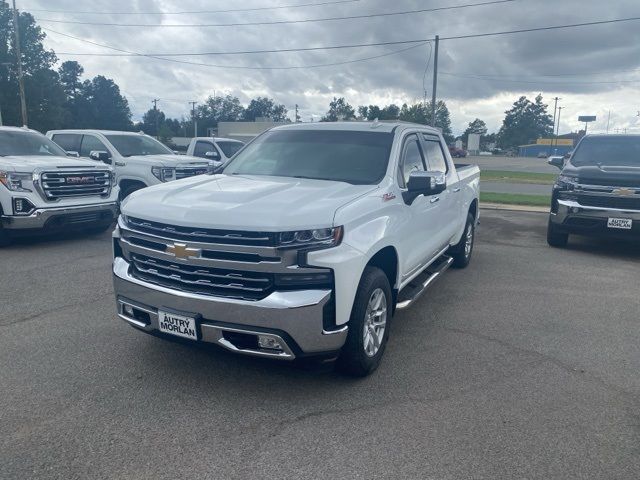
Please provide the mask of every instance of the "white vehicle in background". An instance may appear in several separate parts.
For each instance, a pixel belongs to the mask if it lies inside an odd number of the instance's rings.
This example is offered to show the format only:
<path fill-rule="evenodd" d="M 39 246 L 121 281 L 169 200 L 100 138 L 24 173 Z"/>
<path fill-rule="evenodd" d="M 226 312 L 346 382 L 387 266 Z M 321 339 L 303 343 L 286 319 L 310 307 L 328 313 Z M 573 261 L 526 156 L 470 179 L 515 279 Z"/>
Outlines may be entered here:
<path fill-rule="evenodd" d="M 156 184 L 207 173 L 215 168 L 216 162 L 177 154 L 155 139 L 143 133 L 115 131 L 77 129 L 79 130 L 55 130 L 47 132 L 47 136 L 63 148 L 67 154 L 102 162 L 113 166 L 116 174 L 116 181 L 120 189 L 120 199 L 123 199 L 135 191 Z"/>
<path fill-rule="evenodd" d="M 118 189 L 114 181 L 114 172 L 111 167 L 93 161 L 70 157 L 56 144 L 40 133 L 26 128 L 0 127 L 0 245 L 6 245 L 16 236 L 44 231 L 78 229 L 100 232 L 109 228 L 117 215 Z"/>
<path fill-rule="evenodd" d="M 216 167 L 223 165 L 239 151 L 246 143 L 228 138 L 204 137 L 194 137 L 191 141 L 188 147 L 186 154 L 191 156 L 208 159 L 216 163 Z"/>

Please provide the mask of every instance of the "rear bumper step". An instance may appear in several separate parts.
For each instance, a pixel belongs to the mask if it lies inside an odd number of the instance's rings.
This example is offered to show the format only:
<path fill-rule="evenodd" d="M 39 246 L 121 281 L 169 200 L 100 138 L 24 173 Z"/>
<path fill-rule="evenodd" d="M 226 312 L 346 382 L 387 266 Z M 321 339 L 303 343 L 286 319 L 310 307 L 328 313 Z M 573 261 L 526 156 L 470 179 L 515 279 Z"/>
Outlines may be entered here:
<path fill-rule="evenodd" d="M 399 292 L 396 308 L 400 310 L 407 308 L 415 302 L 435 281 L 443 273 L 450 267 L 453 262 L 453 258 L 447 255 L 443 255 L 434 262 L 422 273 L 413 280 L 404 288 Z"/>

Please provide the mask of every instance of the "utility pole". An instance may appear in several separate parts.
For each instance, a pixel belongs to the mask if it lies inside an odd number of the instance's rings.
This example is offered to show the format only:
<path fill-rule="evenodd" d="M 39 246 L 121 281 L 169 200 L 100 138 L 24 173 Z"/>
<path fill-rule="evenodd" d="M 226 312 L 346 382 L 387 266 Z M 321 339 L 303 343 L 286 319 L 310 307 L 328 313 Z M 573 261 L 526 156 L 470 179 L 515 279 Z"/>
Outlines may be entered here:
<path fill-rule="evenodd" d="M 558 107 L 558 116 L 557 114 L 558 119 L 557 130 L 556 137 L 560 136 L 559 135 L 560 122 L 561 114 L 561 110 L 564 108 L 562 107 Z"/>
<path fill-rule="evenodd" d="M 299 114 L 299 108 L 298 104 L 295 104 L 295 123 L 300 123 L 301 118 Z"/>
<path fill-rule="evenodd" d="M 435 128 L 436 112 L 437 85 L 438 73 L 438 65 L 439 43 L 439 36 L 437 35 L 435 36 L 434 57 L 433 81 L 432 102 L 431 121 L 431 125 Z"/>
<path fill-rule="evenodd" d="M 21 109 L 23 125 L 27 126 L 27 112 L 25 94 L 21 55 L 18 13 L 15 0 L 13 0 L 13 17 L 15 40 L 15 46 L 18 71 L 19 88 L 21 103 Z"/>
<path fill-rule="evenodd" d="M 157 102 L 161 99 L 154 99 L 151 101 L 154 105 L 154 115 L 156 134 L 156 139 L 159 139 L 159 121 L 157 107 Z"/>
<path fill-rule="evenodd" d="M 555 144 L 557 144 L 557 140 L 555 137 L 556 114 L 557 110 L 557 107 L 558 101 L 562 99 L 560 97 L 556 97 L 552 100 L 554 100 L 554 112 L 553 117 L 554 133 L 553 137 L 551 140 L 551 147 L 555 146 L 554 145 L 554 140 L 556 140 Z"/>
<path fill-rule="evenodd" d="M 192 106 L 192 119 L 194 126 L 194 137 L 197 137 L 197 122 L 195 114 L 195 105 L 198 103 L 195 101 L 190 101 L 192 102 L 187 102 L 190 103 Z"/>
<path fill-rule="evenodd" d="M 608 115 L 607 128 L 606 133 L 609 134 L 610 120 L 611 114 L 611 110 L 608 111 Z M 639 115 L 640 117 L 640 113 L 639 111 Z"/>

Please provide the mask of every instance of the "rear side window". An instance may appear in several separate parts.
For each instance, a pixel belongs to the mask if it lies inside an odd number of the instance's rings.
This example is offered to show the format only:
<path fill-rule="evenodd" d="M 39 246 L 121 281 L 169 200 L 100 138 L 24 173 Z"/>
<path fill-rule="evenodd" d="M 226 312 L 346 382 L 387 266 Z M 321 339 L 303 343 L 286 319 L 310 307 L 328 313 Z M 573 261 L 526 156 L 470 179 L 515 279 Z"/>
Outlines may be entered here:
<path fill-rule="evenodd" d="M 68 152 L 74 151 L 75 152 L 80 152 L 80 142 L 81 134 L 52 134 L 52 140 L 57 144 L 64 150 Z"/>
<path fill-rule="evenodd" d="M 105 145 L 101 141 L 95 137 L 91 135 L 84 135 L 82 141 L 80 151 L 80 157 L 89 157 L 91 151 L 102 151 L 109 152 Z"/>
<path fill-rule="evenodd" d="M 195 156 L 205 158 L 207 152 L 215 151 L 215 148 L 211 142 L 203 141 L 197 141 L 195 146 L 193 155 Z"/>
<path fill-rule="evenodd" d="M 441 172 L 445 173 L 448 172 L 448 167 L 445 156 L 440 143 L 439 139 L 425 135 L 423 136 L 425 151 L 425 155 L 430 171 L 437 172 Z"/>
<path fill-rule="evenodd" d="M 425 165 L 422 153 L 419 144 L 417 136 L 412 133 L 405 141 L 400 166 L 398 182 L 402 188 L 406 187 L 411 172 L 416 171 L 425 171 Z"/>

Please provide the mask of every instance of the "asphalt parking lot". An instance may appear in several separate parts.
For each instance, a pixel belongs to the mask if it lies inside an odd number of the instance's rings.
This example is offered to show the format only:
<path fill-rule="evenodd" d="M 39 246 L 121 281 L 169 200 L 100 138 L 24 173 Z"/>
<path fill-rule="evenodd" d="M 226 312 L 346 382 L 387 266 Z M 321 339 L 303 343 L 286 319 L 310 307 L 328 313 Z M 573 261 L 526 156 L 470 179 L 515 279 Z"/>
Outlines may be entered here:
<path fill-rule="evenodd" d="M 418 478 L 422 479 L 533 478 L 640 479 L 640 245 L 575 239 L 565 251 L 546 247 L 546 214 L 484 210 L 474 257 L 468 270 L 448 272 L 415 306 L 395 317 L 386 354 L 380 369 L 368 378 L 355 380 L 323 369 L 275 363 L 170 343 L 139 333 L 115 318 L 110 275 L 110 235 L 25 242 L 1 250 L 0 296 L 0 478 L 150 478 Z"/>

